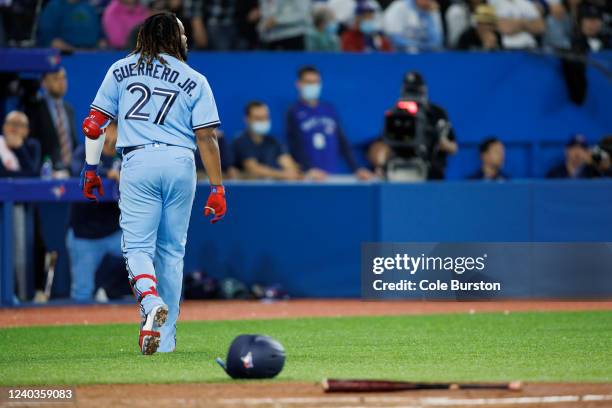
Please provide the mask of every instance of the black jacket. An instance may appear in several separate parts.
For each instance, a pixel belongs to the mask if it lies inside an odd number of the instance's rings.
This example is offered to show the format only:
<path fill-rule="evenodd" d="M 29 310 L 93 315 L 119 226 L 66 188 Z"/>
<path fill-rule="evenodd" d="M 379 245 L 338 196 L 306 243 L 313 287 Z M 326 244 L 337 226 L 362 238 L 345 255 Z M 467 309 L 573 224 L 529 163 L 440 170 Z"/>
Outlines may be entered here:
<path fill-rule="evenodd" d="M 460 50 L 484 50 L 483 44 L 481 39 L 475 27 L 470 27 L 463 32 L 460 37 L 457 44 L 456 48 Z M 495 30 L 495 34 L 497 38 L 498 49 L 503 49 L 502 40 L 501 35 Z"/>
<path fill-rule="evenodd" d="M 429 172 L 428 179 L 435 180 L 444 179 L 448 156 L 448 154 L 442 151 L 438 150 L 438 145 L 441 135 L 438 126 L 441 122 L 446 124 L 448 127 L 447 139 L 451 141 L 456 141 L 456 136 L 446 110 L 439 105 L 433 103 L 429 103 L 427 109 L 427 115 L 429 122 L 429 127 L 433 143 L 429 147 L 430 162 L 431 166 Z"/>
<path fill-rule="evenodd" d="M 14 178 L 23 177 L 38 177 L 40 173 L 40 161 L 41 157 L 40 152 L 40 146 L 37 140 L 31 139 L 26 139 L 23 144 L 19 149 L 12 150 L 19 162 L 20 166 L 20 171 L 11 171 L 5 168 L 1 160 L 0 161 L 0 178 L 5 177 L 10 177 Z"/>
<path fill-rule="evenodd" d="M 30 121 L 30 133 L 31 137 L 38 140 L 41 146 L 41 157 L 49 156 L 54 164 L 54 169 L 63 169 L 66 167 L 62 164 L 59 138 L 57 132 L 51 113 L 45 100 L 41 98 L 26 108 L 26 113 Z M 75 116 L 74 110 L 70 104 L 64 101 L 64 105 L 70 126 L 70 131 L 69 136 L 72 143 L 73 150 L 78 146 L 76 136 Z M 71 170 L 68 166 L 67 170 Z"/>

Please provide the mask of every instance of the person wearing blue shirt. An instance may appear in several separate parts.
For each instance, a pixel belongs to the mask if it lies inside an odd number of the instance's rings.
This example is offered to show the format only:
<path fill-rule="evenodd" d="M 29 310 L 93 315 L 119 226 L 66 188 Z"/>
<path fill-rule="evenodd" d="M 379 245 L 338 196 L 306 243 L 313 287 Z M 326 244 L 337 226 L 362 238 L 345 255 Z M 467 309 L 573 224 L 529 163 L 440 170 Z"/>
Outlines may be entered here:
<path fill-rule="evenodd" d="M 77 48 L 95 48 L 101 43 L 101 30 L 100 21 L 95 9 L 87 0 L 51 0 L 45 7 L 42 12 L 39 21 L 37 46 L 57 48 L 64 51 L 71 51 Z"/>
<path fill-rule="evenodd" d="M 385 10 L 384 17 L 384 28 L 385 34 L 391 38 L 395 49 L 402 51 L 409 51 L 432 50 L 441 49 L 443 45 L 443 32 L 441 19 L 438 4 L 433 0 L 396 0 Z"/>
<path fill-rule="evenodd" d="M 298 166 L 282 145 L 275 138 L 270 135 L 271 123 L 269 109 L 265 103 L 257 101 L 252 101 L 245 107 L 245 119 L 247 127 L 243 133 L 233 141 L 233 151 L 236 167 L 241 170 L 246 178 L 263 178 L 283 180 L 293 180 L 300 179 L 301 175 Z"/>
<path fill-rule="evenodd" d="M 341 157 L 345 160 L 350 170 L 361 180 L 369 180 L 373 174 L 368 170 L 358 166 L 348 141 L 340 125 L 339 116 L 331 104 L 320 101 L 322 86 L 321 76 L 318 70 L 312 66 L 305 66 L 298 71 L 297 87 L 299 92 L 299 100 L 287 112 L 287 139 L 290 153 L 300 166 L 303 171 L 307 172 L 307 177 L 317 180 L 324 180 L 328 174 L 341 173 Z"/>

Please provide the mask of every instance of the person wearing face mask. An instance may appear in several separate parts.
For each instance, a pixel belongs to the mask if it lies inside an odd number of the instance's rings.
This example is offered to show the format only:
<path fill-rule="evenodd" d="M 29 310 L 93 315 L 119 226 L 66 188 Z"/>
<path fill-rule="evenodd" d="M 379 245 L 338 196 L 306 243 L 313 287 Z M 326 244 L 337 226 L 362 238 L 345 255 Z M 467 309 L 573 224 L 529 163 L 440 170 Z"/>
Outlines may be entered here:
<path fill-rule="evenodd" d="M 235 139 L 232 145 L 235 159 L 235 165 L 243 174 L 244 178 L 259 179 L 294 180 L 300 179 L 302 176 L 296 163 L 283 147 L 274 137 L 270 136 L 271 125 L 269 109 L 265 103 L 258 101 L 252 101 L 245 107 L 245 120 L 247 128 L 239 137 Z"/>
<path fill-rule="evenodd" d="M 311 51 L 339 51 L 340 49 L 338 34 L 339 25 L 334 16 L 332 11 L 324 6 L 314 12 L 313 17 L 313 23 L 314 27 L 310 30 L 306 37 L 306 50 Z"/>
<path fill-rule="evenodd" d="M 359 2 L 355 8 L 355 18 L 352 25 L 343 33 L 341 38 L 342 50 L 348 52 L 388 51 L 392 51 L 392 46 L 389 40 L 378 28 L 376 21 L 375 8 L 373 4 L 369 2 Z"/>
<path fill-rule="evenodd" d="M 369 180 L 373 174 L 368 170 L 358 166 L 352 152 L 348 141 L 340 125 L 339 117 L 334 108 L 330 104 L 320 101 L 322 87 L 321 74 L 315 66 L 305 66 L 299 70 L 296 85 L 299 92 L 299 99 L 289 110 L 287 114 L 287 138 L 290 152 L 301 167 L 303 171 L 307 172 L 307 177 L 320 181 L 326 179 L 328 174 L 337 174 L 341 172 L 341 158 L 343 158 L 352 172 L 361 180 Z"/>

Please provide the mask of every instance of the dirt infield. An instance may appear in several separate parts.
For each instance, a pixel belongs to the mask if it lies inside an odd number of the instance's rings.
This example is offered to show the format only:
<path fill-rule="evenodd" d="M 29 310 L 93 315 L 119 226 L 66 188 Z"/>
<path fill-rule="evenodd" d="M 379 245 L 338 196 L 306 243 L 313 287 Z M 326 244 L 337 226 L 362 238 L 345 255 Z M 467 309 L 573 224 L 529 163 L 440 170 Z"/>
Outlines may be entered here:
<path fill-rule="evenodd" d="M 76 388 L 74 400 L 60 404 L 40 401 L 36 403 L 0 401 L 0 407 L 97 407 L 102 408 L 124 407 L 137 408 L 166 408 L 189 407 L 216 408 L 406 408 L 465 407 L 508 408 L 603 408 L 612 406 L 612 384 L 525 384 L 523 391 L 410 391 L 390 393 L 344 394 L 325 394 L 319 384 L 305 383 L 261 383 L 217 384 L 95 385 Z"/>
<path fill-rule="evenodd" d="M 367 408 L 468 407 L 473 406 L 493 408 L 503 407 L 546 408 L 564 407 L 599 408 L 612 406 L 612 384 L 527 384 L 522 392 L 502 391 L 416 391 L 380 394 L 324 394 L 319 384 L 295 383 L 242 383 L 238 384 L 120 385 L 79 387 L 76 391 L 76 403 L 70 406 L 87 407 L 115 407 L 148 408 L 153 406 L 157 408 L 194 407 L 217 408 L 311 408 L 316 407 L 339 408 Z"/>
<path fill-rule="evenodd" d="M 264 382 L 262 383 L 123 385 L 104 385 L 84 386 L 76 388 L 77 402 L 51 406 L 158 408 L 184 407 L 229 408 L 249 407 L 256 408 L 370 408 L 487 407 L 563 408 L 567 407 L 594 408 L 612 407 L 612 384 L 527 384 L 521 392 L 499 391 L 416 391 L 381 394 L 324 394 L 319 384 Z M 294 300 L 272 303 L 229 301 L 201 302 L 186 302 L 182 307 L 181 320 L 228 320 L 303 317 L 381 315 L 411 315 L 441 313 L 462 313 L 543 311 L 612 310 L 612 301 L 566 302 L 532 301 L 460 302 L 405 301 L 399 302 L 370 302 L 351 300 Z M 139 322 L 135 305 L 94 305 L 90 306 L 59 306 L 0 309 L 0 327 L 40 325 L 90 324 Z M 20 402 L 19 407 L 29 406 Z"/>
<path fill-rule="evenodd" d="M 523 311 L 567 311 L 590 310 L 612 310 L 612 301 L 504 301 L 486 302 L 412 301 L 380 302 L 351 300 L 293 300 L 275 302 L 241 301 L 188 301 L 181 306 L 181 321 L 198 320 L 234 320 L 309 317 L 405 315 L 444 313 L 518 312 Z M 12 308 L 0 309 L 0 327 L 40 325 L 90 324 L 117 323 L 137 323 L 139 319 L 136 305 L 72 305 L 70 306 L 55 306 Z"/>

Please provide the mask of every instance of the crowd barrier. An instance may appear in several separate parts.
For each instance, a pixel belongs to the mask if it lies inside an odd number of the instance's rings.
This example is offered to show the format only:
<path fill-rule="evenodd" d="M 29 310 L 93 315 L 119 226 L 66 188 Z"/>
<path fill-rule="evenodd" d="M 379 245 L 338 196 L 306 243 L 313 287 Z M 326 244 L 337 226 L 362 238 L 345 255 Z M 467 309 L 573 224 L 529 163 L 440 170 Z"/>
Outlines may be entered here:
<path fill-rule="evenodd" d="M 200 270 L 218 278 L 233 277 L 248 283 L 280 284 L 294 297 L 356 297 L 360 295 L 360 244 L 369 242 L 612 242 L 612 182 L 603 180 L 587 181 L 518 181 L 506 183 L 468 182 L 436 182 L 420 184 L 359 183 L 310 184 L 306 183 L 228 183 L 228 214 L 222 222 L 212 225 L 201 213 L 209 190 L 205 184 L 199 185 L 192 213 L 184 271 Z M 12 304 L 12 209 L 15 202 L 38 202 L 43 212 L 43 233 L 50 250 L 59 250 L 60 256 L 53 291 L 56 296 L 68 296 L 69 278 L 66 252 L 64 246 L 69 202 L 82 200 L 77 181 L 3 180 L 0 184 L 2 259 L 0 286 L 2 304 Z M 566 296 L 571 279 L 599 282 L 600 296 L 612 296 L 612 284 L 609 273 L 594 276 L 589 270 L 575 270 L 575 276 L 559 280 L 552 268 L 534 276 L 533 283 L 539 290 L 526 292 L 522 296 L 549 297 Z M 112 192 L 114 187 L 110 182 L 104 190 Z M 114 199 L 110 193 L 105 199 Z"/>

